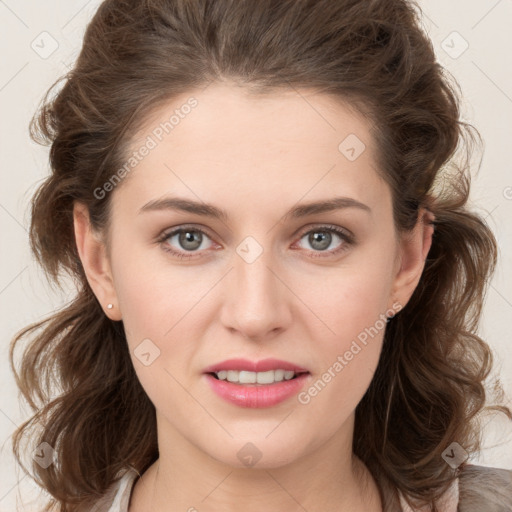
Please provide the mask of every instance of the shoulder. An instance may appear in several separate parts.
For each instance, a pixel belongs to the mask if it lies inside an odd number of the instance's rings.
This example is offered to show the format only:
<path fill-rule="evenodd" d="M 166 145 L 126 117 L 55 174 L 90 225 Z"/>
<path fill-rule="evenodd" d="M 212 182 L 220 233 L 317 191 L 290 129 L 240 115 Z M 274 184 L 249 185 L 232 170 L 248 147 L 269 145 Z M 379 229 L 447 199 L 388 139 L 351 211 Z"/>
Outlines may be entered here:
<path fill-rule="evenodd" d="M 458 475 L 438 502 L 438 510 L 445 512 L 512 512 L 512 470 L 474 465 L 466 465 L 460 470 Z M 423 512 L 431 509 L 427 507 L 419 508 L 411 508 L 399 490 L 400 506 L 388 510 L 399 510 L 403 512 Z"/>
<path fill-rule="evenodd" d="M 512 470 L 475 465 L 466 465 L 461 471 L 459 475 L 459 512 L 480 512 L 484 510 L 487 512 L 510 512 L 512 509 Z"/>
<path fill-rule="evenodd" d="M 92 505 L 83 506 L 76 512 L 127 512 L 132 489 L 136 479 L 141 475 L 133 468 L 129 467 L 122 474 L 118 475 L 118 479 L 110 486 L 103 496 Z"/>

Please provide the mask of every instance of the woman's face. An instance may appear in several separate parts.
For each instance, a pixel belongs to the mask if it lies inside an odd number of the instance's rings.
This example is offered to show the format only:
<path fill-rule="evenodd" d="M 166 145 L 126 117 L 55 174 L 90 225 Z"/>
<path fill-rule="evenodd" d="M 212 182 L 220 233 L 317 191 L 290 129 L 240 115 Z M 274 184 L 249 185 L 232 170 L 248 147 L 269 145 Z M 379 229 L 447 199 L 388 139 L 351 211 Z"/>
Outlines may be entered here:
<path fill-rule="evenodd" d="M 386 318 L 406 304 L 421 273 L 421 234 L 413 250 L 400 243 L 393 227 L 391 192 L 375 171 L 375 147 L 365 120 L 328 96 L 292 91 L 253 99 L 236 86 L 212 84 L 205 90 L 180 97 L 154 113 L 130 144 L 138 163 L 113 190 L 108 271 L 113 285 L 92 283 L 100 300 L 115 303 L 108 315 L 123 321 L 132 360 L 140 382 L 157 410 L 159 437 L 187 440 L 186 444 L 232 466 L 241 466 L 260 457 L 258 467 L 282 466 L 318 449 L 337 434 L 349 439 L 354 410 L 369 386 L 379 360 Z M 222 382 L 204 372 L 229 359 L 244 359 L 250 363 L 273 358 L 308 371 L 297 383 L 237 384 Z M 255 378 L 283 378 L 282 372 L 271 373 L 266 366 Z M 336 208 L 308 207 L 313 203 L 331 203 L 338 200 Z"/>

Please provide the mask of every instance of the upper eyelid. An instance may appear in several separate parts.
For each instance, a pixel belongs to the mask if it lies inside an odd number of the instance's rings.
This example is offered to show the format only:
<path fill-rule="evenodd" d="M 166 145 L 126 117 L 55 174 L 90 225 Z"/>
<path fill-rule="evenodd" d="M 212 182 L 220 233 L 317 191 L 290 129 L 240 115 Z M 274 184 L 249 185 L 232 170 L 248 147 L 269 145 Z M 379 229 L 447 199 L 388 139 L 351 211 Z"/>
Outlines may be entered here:
<path fill-rule="evenodd" d="M 205 228 L 192 225 L 179 225 L 179 226 L 165 230 L 158 236 L 158 240 L 164 241 L 168 238 L 188 229 L 192 231 L 198 231 L 202 233 L 207 235 L 209 238 L 213 239 L 214 237 L 210 235 L 209 231 Z"/>

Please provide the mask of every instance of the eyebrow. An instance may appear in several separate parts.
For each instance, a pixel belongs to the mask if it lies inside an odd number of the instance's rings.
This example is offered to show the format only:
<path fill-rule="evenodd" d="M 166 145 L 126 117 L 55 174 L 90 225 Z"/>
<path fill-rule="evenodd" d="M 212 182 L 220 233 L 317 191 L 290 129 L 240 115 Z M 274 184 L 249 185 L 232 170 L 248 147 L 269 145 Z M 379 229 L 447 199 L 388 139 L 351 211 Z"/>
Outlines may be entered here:
<path fill-rule="evenodd" d="M 173 197 L 165 197 L 159 199 L 151 200 L 140 208 L 139 213 L 163 210 L 172 210 L 181 211 L 226 221 L 230 218 L 226 211 L 211 204 L 183 198 Z M 286 213 L 283 217 L 284 220 L 301 218 L 312 215 L 322 213 L 348 208 L 356 208 L 371 214 L 371 208 L 367 205 L 349 197 L 338 196 L 333 198 L 321 201 L 306 203 L 295 206 Z"/>

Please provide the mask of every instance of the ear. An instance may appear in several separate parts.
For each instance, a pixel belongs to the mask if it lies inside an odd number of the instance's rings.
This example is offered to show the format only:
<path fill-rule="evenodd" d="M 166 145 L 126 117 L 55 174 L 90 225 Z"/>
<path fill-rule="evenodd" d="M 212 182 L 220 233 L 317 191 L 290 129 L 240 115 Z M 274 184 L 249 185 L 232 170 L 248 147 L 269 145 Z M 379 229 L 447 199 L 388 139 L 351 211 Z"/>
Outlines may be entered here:
<path fill-rule="evenodd" d="M 392 290 L 394 301 L 399 303 L 403 309 L 412 295 L 418 284 L 422 274 L 427 256 L 431 246 L 434 231 L 434 227 L 431 223 L 434 219 L 434 215 L 428 210 L 424 208 L 420 208 L 417 222 L 413 230 L 404 234 L 399 242 L 399 255 L 397 269 L 393 282 L 393 290 Z"/>
<path fill-rule="evenodd" d="M 109 260 L 104 242 L 100 238 L 98 234 L 91 227 L 88 208 L 83 203 L 75 202 L 73 212 L 75 237 L 77 248 L 89 285 L 102 306 L 105 313 L 110 319 L 118 321 L 122 319 L 119 309 Z M 115 306 L 111 309 L 106 306 L 110 303 Z"/>

